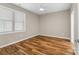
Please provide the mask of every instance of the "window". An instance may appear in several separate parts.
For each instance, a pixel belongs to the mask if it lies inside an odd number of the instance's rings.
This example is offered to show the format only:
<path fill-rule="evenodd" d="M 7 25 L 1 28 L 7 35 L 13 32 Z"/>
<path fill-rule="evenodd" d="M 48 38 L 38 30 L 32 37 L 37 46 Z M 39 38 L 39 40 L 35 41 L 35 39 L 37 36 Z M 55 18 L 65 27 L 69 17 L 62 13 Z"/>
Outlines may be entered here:
<path fill-rule="evenodd" d="M 12 31 L 12 11 L 9 10 L 9 9 L 2 6 L 0 6 L 0 32 L 5 32 Z"/>
<path fill-rule="evenodd" d="M 25 16 L 24 13 L 18 12 L 20 11 L 15 11 L 15 31 L 23 31 L 24 29 L 24 20 Z"/>
<path fill-rule="evenodd" d="M 10 32 L 23 31 L 24 31 L 25 25 L 24 20 L 25 22 L 25 14 L 22 12 L 14 10 L 11 9 L 3 6 L 0 6 L 0 33 L 3 33 L 8 32 L 6 33 Z"/>
<path fill-rule="evenodd" d="M 12 21 L 10 20 L 6 20 L 2 19 L 4 20 L 0 20 L 0 32 L 7 32 L 12 31 Z"/>

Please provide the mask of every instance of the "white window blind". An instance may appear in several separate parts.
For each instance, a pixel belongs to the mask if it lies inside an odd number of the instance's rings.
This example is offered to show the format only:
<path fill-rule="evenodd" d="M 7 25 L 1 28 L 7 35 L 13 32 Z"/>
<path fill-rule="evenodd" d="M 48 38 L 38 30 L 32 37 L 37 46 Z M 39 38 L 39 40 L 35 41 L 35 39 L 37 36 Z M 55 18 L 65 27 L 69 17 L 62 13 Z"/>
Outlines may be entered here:
<path fill-rule="evenodd" d="M 15 11 L 15 31 L 24 31 L 24 26 L 25 14 L 21 12 L 17 11 Z"/>
<path fill-rule="evenodd" d="M 5 32 L 12 31 L 12 20 L 13 22 L 12 15 L 12 10 L 11 12 L 8 8 L 1 6 L 0 7 L 0 32 Z"/>
<path fill-rule="evenodd" d="M 25 13 L 24 13 L 20 11 L 14 10 L 7 7 L 1 6 L 0 7 L 0 33 L 4 33 L 2 32 L 6 33 L 4 32 L 10 32 L 23 31 L 25 30 Z"/>

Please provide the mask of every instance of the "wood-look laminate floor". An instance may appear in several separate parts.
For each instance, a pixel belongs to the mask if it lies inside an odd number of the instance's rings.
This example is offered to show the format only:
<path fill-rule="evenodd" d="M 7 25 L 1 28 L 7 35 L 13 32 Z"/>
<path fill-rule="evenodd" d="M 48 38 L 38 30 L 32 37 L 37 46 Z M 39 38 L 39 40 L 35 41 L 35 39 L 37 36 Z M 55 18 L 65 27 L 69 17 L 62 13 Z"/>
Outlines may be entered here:
<path fill-rule="evenodd" d="M 27 40 L 22 41 L 15 44 L 13 44 L 9 46 L 2 48 L 0 48 L 0 55 L 73 55 L 74 53 L 71 42 L 69 40 L 56 38 L 54 37 L 41 36 L 37 36 L 32 38 L 31 38 Z"/>

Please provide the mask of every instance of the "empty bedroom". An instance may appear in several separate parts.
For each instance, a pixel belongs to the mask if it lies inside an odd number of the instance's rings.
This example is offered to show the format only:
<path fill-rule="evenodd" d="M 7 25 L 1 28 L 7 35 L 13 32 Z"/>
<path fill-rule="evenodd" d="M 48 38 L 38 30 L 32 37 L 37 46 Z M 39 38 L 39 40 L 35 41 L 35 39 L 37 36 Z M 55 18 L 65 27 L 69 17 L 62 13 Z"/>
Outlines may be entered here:
<path fill-rule="evenodd" d="M 75 35 L 74 30 L 76 31 L 73 26 L 75 26 L 74 22 L 73 22 L 77 15 L 76 16 L 77 11 L 76 10 L 77 4 L 67 3 L 0 3 L 0 55 L 73 55 L 78 54 L 75 45 L 74 40 L 75 42 L 74 38 L 75 40 Z M 75 13 L 72 12 L 74 11 Z"/>

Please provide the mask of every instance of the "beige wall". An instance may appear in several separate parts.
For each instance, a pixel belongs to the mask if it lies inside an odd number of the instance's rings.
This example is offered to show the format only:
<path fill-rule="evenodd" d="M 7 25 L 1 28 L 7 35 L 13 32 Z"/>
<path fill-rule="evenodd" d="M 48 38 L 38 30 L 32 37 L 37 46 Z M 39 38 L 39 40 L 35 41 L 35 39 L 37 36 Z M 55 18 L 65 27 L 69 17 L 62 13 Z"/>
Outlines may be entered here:
<path fill-rule="evenodd" d="M 52 36 L 64 38 L 70 38 L 70 27 L 71 29 L 70 24 L 70 10 L 65 11 L 53 13 L 50 13 L 45 15 L 41 15 L 40 18 L 40 34 L 43 35 Z"/>
<path fill-rule="evenodd" d="M 15 6 L 16 7 L 12 6 L 14 5 L 4 4 L 4 6 L 7 6 L 17 10 L 19 10 L 25 13 L 26 15 L 26 32 L 21 32 L 17 33 L 19 32 L 15 33 L 12 33 L 4 35 L 0 35 L 0 46 L 5 46 L 7 44 L 21 40 L 25 38 L 27 38 L 35 36 L 39 34 L 39 19 L 38 21 L 39 17 L 39 16 L 35 14 L 28 11 L 26 11 L 23 9 L 19 8 Z"/>

